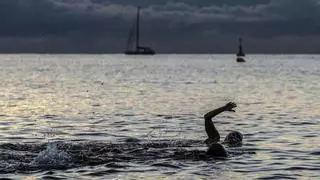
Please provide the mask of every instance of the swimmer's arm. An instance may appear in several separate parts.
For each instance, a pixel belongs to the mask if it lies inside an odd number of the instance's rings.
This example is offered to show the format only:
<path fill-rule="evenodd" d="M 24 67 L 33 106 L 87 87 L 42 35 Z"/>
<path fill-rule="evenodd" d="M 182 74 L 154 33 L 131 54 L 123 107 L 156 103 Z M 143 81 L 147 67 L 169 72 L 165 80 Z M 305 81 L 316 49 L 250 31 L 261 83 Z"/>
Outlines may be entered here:
<path fill-rule="evenodd" d="M 206 144 L 215 143 L 219 142 L 220 140 L 220 135 L 217 129 L 216 129 L 212 120 L 212 118 L 226 110 L 224 106 L 219 108 L 218 108 L 209 112 L 204 115 L 205 123 L 205 130 L 207 134 L 208 138 L 205 142 Z"/>
<path fill-rule="evenodd" d="M 210 120 L 217 115 L 225 111 L 229 111 L 234 112 L 236 111 L 232 109 L 236 107 L 236 104 L 232 102 L 230 102 L 224 106 L 221 107 L 211 111 L 205 114 L 204 117 L 205 120 Z"/>
<path fill-rule="evenodd" d="M 204 142 L 208 144 L 210 142 L 217 142 L 220 140 L 220 136 L 218 131 L 215 127 L 212 121 L 212 118 L 221 113 L 225 111 L 230 111 L 234 112 L 233 108 L 236 107 L 236 104 L 231 102 L 227 104 L 226 105 L 216 109 L 209 112 L 204 115 L 205 123 L 205 130 L 208 136 L 208 139 Z"/>
<path fill-rule="evenodd" d="M 217 115 L 225 111 L 226 111 L 226 110 L 225 106 L 223 106 L 221 107 L 216 109 L 209 112 L 204 115 L 204 119 L 206 120 L 210 120 Z"/>

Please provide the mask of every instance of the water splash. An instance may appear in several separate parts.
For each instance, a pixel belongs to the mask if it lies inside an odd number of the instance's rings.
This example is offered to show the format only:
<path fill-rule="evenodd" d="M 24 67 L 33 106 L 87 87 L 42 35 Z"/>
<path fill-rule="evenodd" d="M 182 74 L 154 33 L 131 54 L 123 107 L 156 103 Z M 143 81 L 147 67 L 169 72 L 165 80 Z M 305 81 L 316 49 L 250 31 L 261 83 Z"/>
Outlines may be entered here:
<path fill-rule="evenodd" d="M 37 157 L 33 160 L 32 164 L 37 166 L 41 166 L 43 168 L 61 168 L 70 166 L 71 158 L 66 152 L 62 151 L 57 148 L 57 143 L 49 143 L 47 146 L 47 148 L 39 153 Z"/>

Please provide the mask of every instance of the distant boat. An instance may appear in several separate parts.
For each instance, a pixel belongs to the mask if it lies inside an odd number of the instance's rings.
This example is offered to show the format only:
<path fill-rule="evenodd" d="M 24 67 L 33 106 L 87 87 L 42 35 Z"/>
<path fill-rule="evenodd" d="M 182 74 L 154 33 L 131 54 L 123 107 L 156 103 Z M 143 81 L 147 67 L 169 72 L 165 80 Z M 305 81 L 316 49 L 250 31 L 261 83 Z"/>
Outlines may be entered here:
<path fill-rule="evenodd" d="M 242 44 L 242 40 L 243 39 L 239 38 L 239 49 L 237 55 L 237 62 L 246 62 L 244 58 L 245 56 L 245 52 L 244 54 Z"/>
<path fill-rule="evenodd" d="M 127 42 L 126 49 L 124 53 L 128 55 L 154 55 L 155 53 L 156 52 L 152 49 L 153 48 L 140 46 L 139 42 L 140 34 L 140 13 L 140 7 L 138 7 L 137 10 L 136 24 L 133 27 L 130 32 L 130 34 Z M 135 42 L 135 47 L 133 47 L 134 45 L 134 40 Z M 135 34 L 134 32 L 135 30 Z"/>

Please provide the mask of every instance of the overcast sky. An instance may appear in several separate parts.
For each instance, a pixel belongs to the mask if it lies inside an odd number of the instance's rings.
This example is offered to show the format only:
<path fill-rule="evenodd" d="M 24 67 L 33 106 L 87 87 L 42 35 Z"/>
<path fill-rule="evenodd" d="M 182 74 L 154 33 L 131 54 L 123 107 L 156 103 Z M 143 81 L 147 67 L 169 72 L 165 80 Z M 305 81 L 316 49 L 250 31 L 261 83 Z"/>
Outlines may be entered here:
<path fill-rule="evenodd" d="M 9 52 L 80 53 L 119 53 L 123 52 L 129 33 L 134 21 L 137 6 L 141 6 L 141 44 L 151 46 L 159 53 L 234 53 L 237 49 L 237 37 L 243 37 L 246 52 L 251 53 L 320 53 L 320 0 L 170 0 L 43 0 L 0 0 L 0 52 L 5 53 Z"/>

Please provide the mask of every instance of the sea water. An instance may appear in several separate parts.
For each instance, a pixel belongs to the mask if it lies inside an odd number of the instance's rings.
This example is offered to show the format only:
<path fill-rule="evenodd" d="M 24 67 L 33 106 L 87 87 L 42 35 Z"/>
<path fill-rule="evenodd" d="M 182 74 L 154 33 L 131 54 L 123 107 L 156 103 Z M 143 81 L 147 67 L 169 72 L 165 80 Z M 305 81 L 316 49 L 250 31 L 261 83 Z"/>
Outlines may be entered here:
<path fill-rule="evenodd" d="M 26 178 L 87 179 L 198 179 L 202 178 L 219 179 L 317 179 L 320 175 L 320 55 L 248 55 L 246 63 L 237 63 L 235 55 L 166 55 L 144 56 L 106 55 L 68 55 L 12 54 L 0 56 L 0 177 L 16 179 Z M 222 137 L 232 130 L 241 131 L 244 136 L 243 147 L 229 148 L 230 155 L 226 158 L 213 158 L 206 154 L 204 123 L 203 115 L 208 112 L 229 102 L 235 102 L 238 106 L 235 113 L 225 112 L 217 116 L 213 120 Z"/>

